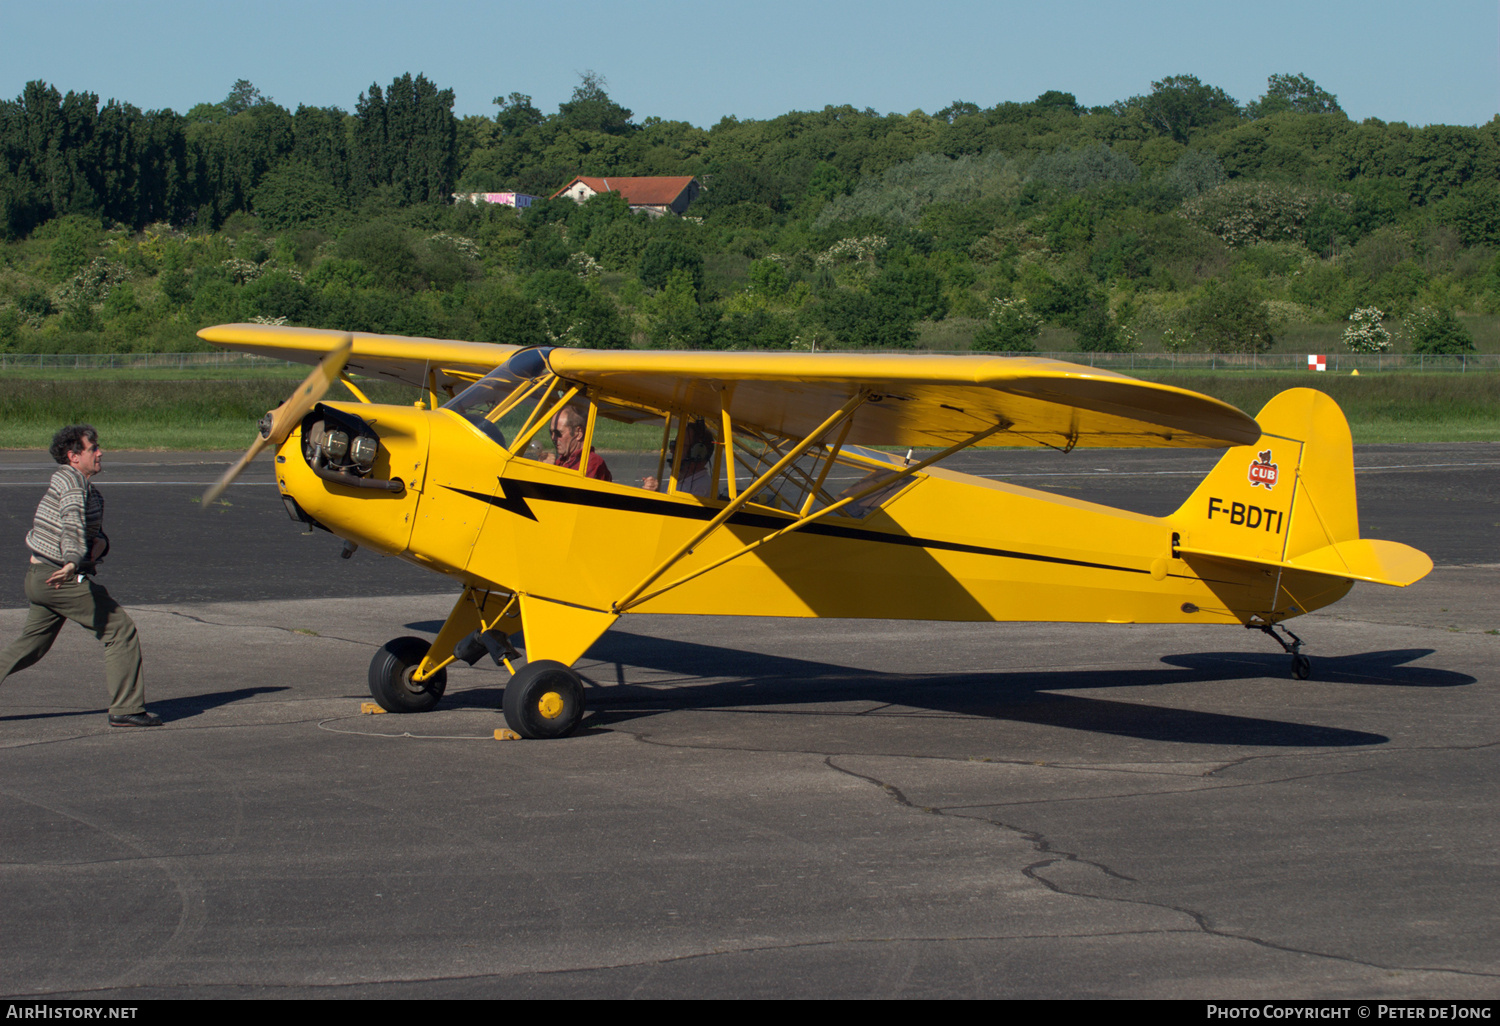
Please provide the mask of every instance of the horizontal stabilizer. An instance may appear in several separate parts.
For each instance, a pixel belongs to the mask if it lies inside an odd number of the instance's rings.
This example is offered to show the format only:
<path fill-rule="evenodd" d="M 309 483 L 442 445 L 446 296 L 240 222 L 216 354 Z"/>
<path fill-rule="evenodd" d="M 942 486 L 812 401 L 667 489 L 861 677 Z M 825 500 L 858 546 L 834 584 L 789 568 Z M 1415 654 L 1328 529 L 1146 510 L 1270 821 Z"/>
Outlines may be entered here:
<path fill-rule="evenodd" d="M 1401 543 L 1375 539 L 1353 539 L 1339 542 L 1298 556 L 1288 561 L 1288 567 L 1369 582 L 1405 587 L 1426 576 L 1433 568 L 1432 560 L 1424 553 Z"/>
<path fill-rule="evenodd" d="M 1261 558 L 1244 553 L 1200 548 L 1183 545 L 1176 550 L 1182 556 L 1198 556 L 1225 561 L 1312 572 L 1354 580 L 1405 587 L 1428 575 L 1434 565 L 1425 553 L 1400 543 L 1373 539 L 1350 539 L 1326 546 L 1285 561 L 1272 558 Z"/>

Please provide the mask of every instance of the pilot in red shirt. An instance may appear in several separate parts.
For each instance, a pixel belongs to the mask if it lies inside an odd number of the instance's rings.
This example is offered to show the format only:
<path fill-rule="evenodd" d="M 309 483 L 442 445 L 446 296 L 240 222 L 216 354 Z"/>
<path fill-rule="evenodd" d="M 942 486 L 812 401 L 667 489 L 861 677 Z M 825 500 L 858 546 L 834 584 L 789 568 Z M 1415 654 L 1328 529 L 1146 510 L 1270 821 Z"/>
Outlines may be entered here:
<path fill-rule="evenodd" d="M 585 415 L 573 406 L 566 406 L 554 417 L 550 426 L 550 433 L 557 454 L 546 461 L 564 468 L 574 469 L 578 467 L 583 448 L 587 420 Z M 590 449 L 585 473 L 587 477 L 605 481 L 612 481 L 612 475 L 603 459 L 594 451 Z"/>

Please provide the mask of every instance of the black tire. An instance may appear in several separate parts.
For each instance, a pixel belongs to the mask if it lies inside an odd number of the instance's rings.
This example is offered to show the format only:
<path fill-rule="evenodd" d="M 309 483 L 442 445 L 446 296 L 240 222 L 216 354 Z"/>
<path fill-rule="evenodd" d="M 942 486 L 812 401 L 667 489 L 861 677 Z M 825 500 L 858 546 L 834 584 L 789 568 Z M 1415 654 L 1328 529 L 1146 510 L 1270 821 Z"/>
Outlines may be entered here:
<path fill-rule="evenodd" d="M 563 664 L 550 660 L 541 660 L 523 666 L 508 682 L 504 691 L 503 709 L 507 723 L 517 734 L 526 739 L 547 739 L 567 736 L 577 728 L 584 711 L 584 694 L 581 679 Z"/>
<path fill-rule="evenodd" d="M 419 683 L 412 681 L 412 674 L 430 649 L 430 643 L 422 638 L 402 637 L 388 642 L 373 657 L 369 668 L 368 679 L 371 694 L 381 707 L 390 713 L 413 713 L 429 711 L 439 702 L 446 688 L 446 670 L 441 670 L 426 681 Z"/>
<path fill-rule="evenodd" d="M 1305 655 L 1301 654 L 1294 654 L 1292 661 L 1292 674 L 1295 680 L 1306 680 L 1310 677 L 1311 671 L 1311 666 L 1309 658 Z"/>

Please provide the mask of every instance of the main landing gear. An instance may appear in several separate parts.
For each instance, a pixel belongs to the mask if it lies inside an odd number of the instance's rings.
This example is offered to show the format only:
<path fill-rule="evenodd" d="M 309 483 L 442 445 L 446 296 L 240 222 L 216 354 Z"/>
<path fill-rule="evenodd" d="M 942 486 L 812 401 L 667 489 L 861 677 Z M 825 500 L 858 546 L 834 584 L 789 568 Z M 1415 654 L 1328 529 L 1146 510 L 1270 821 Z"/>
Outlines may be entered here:
<path fill-rule="evenodd" d="M 521 656 L 508 639 L 522 629 L 521 596 L 507 591 L 465 588 L 433 642 L 411 637 L 394 639 L 376 653 L 369 670 L 370 691 L 382 708 L 393 713 L 424 712 L 434 708 L 446 689 L 446 667 L 457 660 L 473 665 L 487 653 L 513 674 L 504 691 L 503 710 L 508 726 L 521 737 L 531 739 L 564 737 L 574 732 L 582 719 L 585 701 L 582 679 L 568 667 L 616 619 L 616 614 L 530 598 L 524 627 L 530 652 L 555 658 L 534 658 L 518 670 L 511 664 Z"/>
<path fill-rule="evenodd" d="M 564 664 L 549 660 L 541 660 L 523 665 L 506 685 L 502 705 L 508 727 L 525 739 L 547 739 L 564 737 L 574 732 L 582 719 L 585 703 L 582 679 Z M 431 647 L 421 638 L 402 637 L 385 644 L 375 655 L 369 667 L 369 685 L 372 695 L 381 707 L 392 713 L 418 713 L 433 709 L 446 689 L 446 669 L 440 669 L 423 681 L 415 681 L 414 674 Z"/>
<path fill-rule="evenodd" d="M 1302 641 L 1298 636 L 1280 624 L 1252 623 L 1246 626 L 1251 629 L 1259 629 L 1281 645 L 1284 650 L 1292 656 L 1292 678 L 1299 680 L 1307 680 L 1312 672 L 1309 658 L 1300 652 Z M 1278 629 L 1286 634 L 1290 641 L 1283 638 L 1277 633 Z"/>

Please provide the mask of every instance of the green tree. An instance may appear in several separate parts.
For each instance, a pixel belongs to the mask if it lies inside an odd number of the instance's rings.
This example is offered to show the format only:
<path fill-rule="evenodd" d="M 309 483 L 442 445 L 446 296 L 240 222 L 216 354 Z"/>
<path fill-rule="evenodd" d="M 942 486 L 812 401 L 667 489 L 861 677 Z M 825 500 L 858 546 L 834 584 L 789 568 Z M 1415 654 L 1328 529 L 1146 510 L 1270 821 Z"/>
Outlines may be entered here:
<path fill-rule="evenodd" d="M 971 344 L 971 350 L 993 352 L 1033 352 L 1042 326 L 1041 318 L 1032 313 L 1024 299 L 1010 298 L 991 302 L 989 323 L 977 331 Z"/>
<path fill-rule="evenodd" d="M 375 221 L 359 225 L 347 232 L 338 242 L 338 256 L 357 263 L 373 275 L 377 284 L 382 288 L 401 290 L 413 288 L 420 283 L 417 257 L 407 231 L 396 224 L 386 221 Z"/>
<path fill-rule="evenodd" d="M 332 225 L 347 211 L 345 199 L 324 176 L 306 162 L 291 160 L 283 163 L 264 177 L 253 194 L 254 210 L 266 226 L 275 232 L 294 228 Z"/>
<path fill-rule="evenodd" d="M 268 318 L 284 318 L 292 324 L 309 324 L 314 316 L 314 292 L 285 271 L 273 271 L 258 278 L 244 287 L 241 296 L 243 307 L 250 315 Z"/>
<path fill-rule="evenodd" d="M 1084 276 L 1076 274 L 1055 280 L 1038 267 L 1028 275 L 1023 276 L 1021 282 L 1023 293 L 1032 310 L 1050 323 L 1065 327 L 1075 326 L 1078 317 L 1090 308 L 1103 303 L 1103 297 L 1096 284 Z"/>
<path fill-rule="evenodd" d="M 358 177 L 353 170 L 353 159 L 350 150 L 349 115 L 337 108 L 300 105 L 293 117 L 293 141 L 292 158 L 315 171 L 330 188 L 342 196 L 340 206 L 349 206 L 354 196 Z"/>
<path fill-rule="evenodd" d="M 790 318 L 764 310 L 755 310 L 748 313 L 730 313 L 720 321 L 714 334 L 714 346 L 719 349 L 764 351 L 789 349 L 795 333 L 795 327 Z"/>
<path fill-rule="evenodd" d="M 606 230 L 617 221 L 633 219 L 636 215 L 632 214 L 629 205 L 618 192 L 607 192 L 594 195 L 581 204 L 574 204 L 567 219 L 570 244 L 576 249 L 583 249 L 593 253 Z"/>
<path fill-rule="evenodd" d="M 527 273 L 560 269 L 566 266 L 574 251 L 569 247 L 560 225 L 542 224 L 529 232 L 529 236 L 517 248 L 518 268 Z"/>
<path fill-rule="evenodd" d="M 1462 354 L 1476 351 L 1471 333 L 1457 318 L 1452 308 L 1437 310 L 1423 306 L 1415 310 L 1405 318 L 1403 333 L 1409 342 L 1413 353 L 1432 354 Z"/>
<path fill-rule="evenodd" d="M 591 290 L 584 302 L 575 309 L 572 321 L 564 338 L 560 340 L 563 344 L 596 349 L 624 349 L 630 347 L 630 332 L 618 309 L 608 297 Z"/>
<path fill-rule="evenodd" d="M 867 292 L 836 288 L 823 295 L 813 314 L 817 322 L 829 330 L 844 347 L 860 349 L 911 348 L 916 340 L 914 320 L 910 313 L 888 296 L 875 296 Z"/>
<path fill-rule="evenodd" d="M 179 268 L 169 268 L 158 275 L 158 287 L 164 299 L 175 309 L 186 305 L 192 301 L 193 294 L 190 280 L 185 272 Z"/>
<path fill-rule="evenodd" d="M 590 70 L 581 74 L 581 82 L 574 90 L 570 100 L 560 105 L 558 119 L 561 127 L 569 131 L 596 132 L 611 135 L 625 135 L 636 131 L 638 127 L 631 123 L 632 112 L 613 101 L 605 91 L 606 79 Z"/>
<path fill-rule="evenodd" d="M 495 117 L 495 125 L 503 137 L 516 137 L 543 123 L 545 117 L 542 112 L 533 105 L 531 96 L 517 92 L 511 92 L 508 97 L 495 97 L 492 102 L 500 108 Z"/>
<path fill-rule="evenodd" d="M 935 113 L 934 117 L 950 124 L 960 117 L 981 114 L 981 108 L 976 104 L 967 101 L 955 100 L 953 103 Z"/>
<path fill-rule="evenodd" d="M 647 305 L 652 319 L 648 336 L 652 348 L 671 349 L 699 349 L 712 348 L 714 320 L 698 303 L 697 292 L 691 270 L 679 267 L 668 272 L 666 281 L 655 296 L 651 297 Z"/>
<path fill-rule="evenodd" d="M 1136 180 L 1140 171 L 1129 158 L 1102 145 L 1097 145 L 1069 150 L 1058 150 L 1037 159 L 1030 169 L 1031 177 L 1050 185 L 1071 190 L 1079 190 L 1110 184 L 1127 184 Z"/>
<path fill-rule="evenodd" d="M 1153 92 L 1146 96 L 1137 96 L 1116 104 L 1112 109 L 1116 115 L 1137 117 L 1152 130 L 1187 144 L 1194 132 L 1212 127 L 1224 121 L 1238 118 L 1240 111 L 1237 102 L 1220 88 L 1204 84 L 1194 75 L 1175 75 L 1152 83 Z"/>
<path fill-rule="evenodd" d="M 1117 323 L 1103 304 L 1092 304 L 1074 319 L 1078 350 L 1086 352 L 1123 352 L 1133 348 Z"/>
<path fill-rule="evenodd" d="M 1226 174 L 1218 157 L 1211 150 L 1191 149 L 1181 155 L 1165 177 L 1166 184 L 1185 199 L 1191 199 L 1216 188 L 1225 182 Z"/>
<path fill-rule="evenodd" d="M 457 121 L 452 112 L 454 97 L 452 89 L 440 90 L 423 75 L 412 76 L 408 73 L 394 80 L 386 91 L 373 83 L 356 104 L 355 154 L 370 187 L 391 186 L 399 204 L 448 202 L 457 176 Z"/>
<path fill-rule="evenodd" d="M 1439 216 L 1443 222 L 1452 226 L 1458 231 L 1463 242 L 1468 245 L 1484 245 L 1500 248 L 1500 184 L 1493 182 L 1472 182 L 1443 203 Z"/>
<path fill-rule="evenodd" d="M 498 294 L 486 304 L 480 317 L 481 341 L 520 346 L 543 345 L 550 341 L 546 331 L 546 324 L 541 310 L 536 303 L 507 291 Z"/>
<path fill-rule="evenodd" d="M 1318 87 L 1314 81 L 1304 74 L 1274 74 L 1268 77 L 1266 93 L 1257 101 L 1247 104 L 1245 112 L 1248 117 L 1257 118 L 1288 112 L 1308 114 L 1344 114 L 1335 96 Z"/>
<path fill-rule="evenodd" d="M 761 259 L 751 263 L 748 274 L 752 290 L 758 295 L 768 299 L 776 299 L 786 294 L 790 284 L 786 271 L 777 261 L 770 259 Z"/>
<path fill-rule="evenodd" d="M 1251 354 L 1267 351 L 1275 344 L 1268 307 L 1256 292 L 1252 284 L 1241 278 L 1231 278 L 1224 281 L 1211 281 L 1205 286 L 1202 296 L 1189 310 L 1188 326 L 1200 344 L 1210 352 Z"/>
<path fill-rule="evenodd" d="M 265 97 L 252 83 L 245 79 L 239 79 L 234 83 L 225 99 L 219 105 L 227 115 L 234 116 L 253 107 L 274 102 L 271 98 Z"/>
<path fill-rule="evenodd" d="M 139 312 L 141 308 L 132 286 L 127 282 L 122 282 L 111 290 L 103 305 L 102 312 L 105 318 L 112 321 L 119 321 Z"/>
<path fill-rule="evenodd" d="M 51 276 L 54 281 L 63 282 L 73 278 L 88 264 L 94 253 L 98 227 L 82 217 L 67 217 L 58 220 L 51 229 L 55 233 L 49 261 Z"/>
<path fill-rule="evenodd" d="M 881 271 L 870 284 L 870 296 L 900 311 L 907 317 L 914 320 L 943 318 L 947 312 L 947 301 L 943 294 L 941 277 L 920 256 L 904 247 L 893 247 L 885 254 Z"/>
<path fill-rule="evenodd" d="M 638 272 L 640 282 L 650 288 L 662 289 L 667 285 L 669 275 L 675 270 L 685 270 L 690 273 L 695 294 L 701 295 L 704 281 L 704 260 L 702 255 L 681 240 L 670 238 L 656 238 L 647 243 L 642 254 Z"/>

